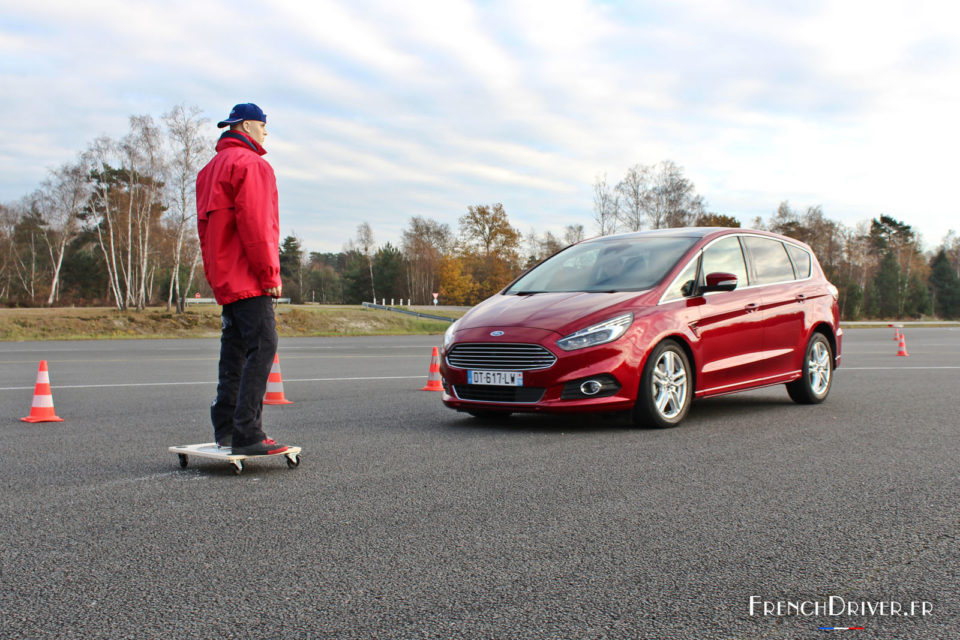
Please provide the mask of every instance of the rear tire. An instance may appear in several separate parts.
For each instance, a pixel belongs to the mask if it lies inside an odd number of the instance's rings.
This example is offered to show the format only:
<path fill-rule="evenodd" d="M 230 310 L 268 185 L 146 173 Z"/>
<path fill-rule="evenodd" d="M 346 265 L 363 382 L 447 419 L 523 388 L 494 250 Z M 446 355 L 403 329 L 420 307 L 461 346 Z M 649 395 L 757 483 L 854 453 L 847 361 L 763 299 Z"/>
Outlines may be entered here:
<path fill-rule="evenodd" d="M 680 344 L 673 340 L 665 340 L 656 346 L 650 354 L 644 367 L 633 415 L 634 426 L 643 427 L 668 428 L 678 425 L 684 418 L 688 412 L 694 392 L 692 370 L 688 356 Z"/>
<path fill-rule="evenodd" d="M 801 378 L 797 380 L 786 384 L 787 391 L 791 399 L 798 404 L 819 404 L 826 399 L 832 386 L 833 355 L 829 340 L 820 332 L 813 334 L 805 352 Z"/>

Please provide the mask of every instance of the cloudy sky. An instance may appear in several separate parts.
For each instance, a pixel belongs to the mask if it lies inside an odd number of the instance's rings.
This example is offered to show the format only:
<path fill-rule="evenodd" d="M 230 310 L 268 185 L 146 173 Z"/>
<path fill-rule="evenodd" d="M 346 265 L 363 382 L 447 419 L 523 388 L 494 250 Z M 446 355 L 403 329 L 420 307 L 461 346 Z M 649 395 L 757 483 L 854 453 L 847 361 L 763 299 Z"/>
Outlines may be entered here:
<path fill-rule="evenodd" d="M 378 243 L 398 242 L 402 228 L 415 214 L 455 225 L 469 205 L 501 203 L 520 231 L 561 231 L 567 224 L 581 224 L 594 235 L 592 185 L 598 175 L 615 184 L 630 166 L 671 160 L 681 167 L 712 210 L 744 221 L 770 216 L 784 199 L 796 210 L 819 204 L 827 216 L 851 226 L 884 213 L 915 226 L 930 246 L 960 224 L 956 185 L 960 139 L 960 4 L 948 0 L 896 2 L 881 0 L 679 0 L 618 2 L 595 0 L 352 0 L 116 1 L 0 0 L 0 80 L 4 128 L 0 140 L 0 202 L 16 200 L 36 187 L 50 168 L 71 160 L 98 135 L 123 136 L 130 114 L 160 115 L 176 104 L 196 104 L 215 123 L 237 102 L 256 101 L 268 115 L 267 157 L 279 176 L 282 234 L 297 233 L 307 250 L 338 251 L 364 221 L 371 223 Z"/>

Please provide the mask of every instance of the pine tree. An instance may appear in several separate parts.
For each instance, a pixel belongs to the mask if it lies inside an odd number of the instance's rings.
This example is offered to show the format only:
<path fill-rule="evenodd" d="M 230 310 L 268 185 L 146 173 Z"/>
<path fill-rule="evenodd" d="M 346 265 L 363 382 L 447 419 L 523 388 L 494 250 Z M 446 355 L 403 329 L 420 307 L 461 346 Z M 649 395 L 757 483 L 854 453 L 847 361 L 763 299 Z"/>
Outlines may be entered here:
<path fill-rule="evenodd" d="M 945 251 L 941 249 L 931 262 L 931 272 L 929 278 L 930 285 L 933 295 L 933 311 L 939 318 L 954 318 L 960 316 L 960 278 L 952 267 Z"/>
<path fill-rule="evenodd" d="M 900 269 L 897 263 L 896 257 L 893 252 L 889 250 L 885 252 L 874 280 L 874 292 L 876 303 L 876 313 L 882 318 L 892 318 L 899 316 L 899 298 L 898 294 L 900 275 Z"/>

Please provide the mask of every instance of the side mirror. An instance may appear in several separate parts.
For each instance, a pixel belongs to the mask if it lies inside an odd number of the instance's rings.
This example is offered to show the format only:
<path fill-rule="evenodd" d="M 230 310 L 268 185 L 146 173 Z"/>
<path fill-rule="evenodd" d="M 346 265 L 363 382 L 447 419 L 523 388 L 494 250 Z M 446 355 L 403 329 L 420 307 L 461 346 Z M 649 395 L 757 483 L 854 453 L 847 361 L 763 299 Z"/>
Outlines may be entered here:
<path fill-rule="evenodd" d="M 737 288 L 738 282 L 736 275 L 730 273 L 720 272 L 713 272 L 706 275 L 706 285 L 702 287 L 700 293 L 719 291 L 731 291 Z"/>

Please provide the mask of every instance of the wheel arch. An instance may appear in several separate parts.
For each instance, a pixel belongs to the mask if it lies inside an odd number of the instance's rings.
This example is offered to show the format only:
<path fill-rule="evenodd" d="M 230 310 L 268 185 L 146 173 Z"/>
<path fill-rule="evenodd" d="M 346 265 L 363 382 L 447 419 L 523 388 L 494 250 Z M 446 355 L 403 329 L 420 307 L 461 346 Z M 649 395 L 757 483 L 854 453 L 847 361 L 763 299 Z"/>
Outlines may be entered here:
<path fill-rule="evenodd" d="M 664 335 L 650 344 L 641 361 L 639 370 L 642 378 L 642 372 L 651 353 L 662 343 L 667 340 L 671 340 L 679 344 L 684 351 L 690 364 L 691 369 L 690 374 L 693 383 L 691 388 L 695 394 L 698 379 L 697 372 L 697 361 L 692 346 L 688 340 L 683 334 L 676 333 Z"/>
<path fill-rule="evenodd" d="M 837 339 L 833 329 L 828 323 L 821 321 L 814 326 L 807 340 L 808 343 L 815 333 L 822 333 L 829 343 L 831 350 L 831 368 L 836 370 Z"/>
<path fill-rule="evenodd" d="M 666 334 L 651 342 L 642 360 L 635 404 L 632 413 L 632 419 L 635 426 L 641 427 L 667 428 L 677 426 L 685 418 L 696 395 L 696 370 L 692 347 L 683 336 L 675 334 Z M 652 356 L 660 351 L 667 341 L 675 343 L 668 348 L 672 351 L 682 353 L 687 366 L 684 399 L 678 408 L 675 394 L 673 404 L 678 410 L 672 415 L 666 417 L 651 395 L 653 375 L 651 368 L 653 361 Z"/>

